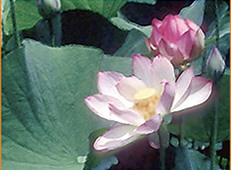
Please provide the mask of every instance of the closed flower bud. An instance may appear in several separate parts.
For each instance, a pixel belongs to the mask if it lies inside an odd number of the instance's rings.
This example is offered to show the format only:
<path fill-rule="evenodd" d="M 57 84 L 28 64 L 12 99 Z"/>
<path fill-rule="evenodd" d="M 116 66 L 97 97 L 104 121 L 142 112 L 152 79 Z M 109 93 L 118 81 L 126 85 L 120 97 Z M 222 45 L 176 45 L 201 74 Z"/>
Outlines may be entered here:
<path fill-rule="evenodd" d="M 48 19 L 54 16 L 61 8 L 61 4 L 60 0 L 37 0 L 37 4 L 38 10 L 40 15 L 44 17 L 42 18 Z"/>
<path fill-rule="evenodd" d="M 152 30 L 151 36 L 148 41 L 150 42 L 149 47 L 154 51 L 164 56 L 169 59 L 174 66 L 178 66 L 183 65 L 198 58 L 202 54 L 204 47 L 204 40 L 205 36 L 202 30 L 194 23 L 190 20 L 186 19 L 182 19 L 178 16 L 169 15 L 164 18 L 163 22 L 157 19 L 152 20 L 152 25 L 153 29 Z"/>
<path fill-rule="evenodd" d="M 209 77 L 215 81 L 217 81 L 222 77 L 225 67 L 225 63 L 219 51 L 216 47 L 217 46 L 214 46 L 207 60 L 206 67 L 206 71 Z"/>

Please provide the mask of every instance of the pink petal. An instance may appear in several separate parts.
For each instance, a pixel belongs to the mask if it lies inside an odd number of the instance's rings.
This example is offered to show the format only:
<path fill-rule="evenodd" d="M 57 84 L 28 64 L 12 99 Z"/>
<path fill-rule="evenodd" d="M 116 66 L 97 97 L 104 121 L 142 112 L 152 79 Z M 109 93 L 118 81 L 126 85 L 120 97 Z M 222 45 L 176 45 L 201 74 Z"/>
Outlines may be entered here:
<path fill-rule="evenodd" d="M 122 147 L 137 139 L 140 135 L 135 132 L 136 127 L 128 125 L 119 124 L 115 124 L 117 125 L 112 126 L 104 135 L 97 138 L 94 144 L 94 148 L 97 150 L 100 150 L 105 152 L 111 150 L 121 147 Z"/>
<path fill-rule="evenodd" d="M 178 105 L 184 101 L 182 100 L 184 100 L 186 99 L 182 96 L 186 96 L 183 94 L 185 94 L 189 87 L 192 79 L 194 76 L 193 67 L 190 67 L 190 68 L 184 71 L 177 80 L 175 90 L 175 96 L 172 107 L 176 107 Z"/>
<path fill-rule="evenodd" d="M 117 85 L 116 86 L 120 94 L 121 95 L 125 98 L 130 101 L 133 101 L 134 96 L 136 92 L 145 88 L 146 88 L 146 86 L 142 81 L 137 78 L 133 76 L 129 77 L 125 77 L 121 78 Z"/>
<path fill-rule="evenodd" d="M 160 145 L 159 136 L 157 132 L 155 132 L 151 134 L 148 136 L 148 138 L 150 146 L 154 148 L 155 149 L 159 149 L 160 147 Z"/>
<path fill-rule="evenodd" d="M 116 72 L 102 71 L 100 72 L 98 72 L 98 88 L 99 92 L 105 95 L 113 96 L 114 97 L 118 99 L 125 105 L 128 107 L 131 107 L 132 103 L 126 100 L 125 98 L 120 95 L 116 87 L 116 85 L 121 78 L 124 77 L 122 74 Z"/>
<path fill-rule="evenodd" d="M 155 26 L 156 28 L 160 28 L 161 24 L 162 26 L 162 21 L 158 20 L 159 19 L 154 18 L 152 22 L 152 26 Z"/>
<path fill-rule="evenodd" d="M 172 112 L 179 111 L 185 109 L 201 104 L 206 101 L 209 97 L 212 91 L 212 84 L 211 80 L 200 77 L 194 77 L 192 80 L 190 85 L 184 95 L 186 95 L 185 101 L 184 99 L 181 104 L 180 102 L 179 105 L 171 109 Z"/>
<path fill-rule="evenodd" d="M 193 46 L 192 45 L 192 49 L 190 55 L 191 58 L 194 59 L 202 54 L 204 48 L 204 44 L 205 36 L 202 30 L 200 28 L 196 33 Z"/>
<path fill-rule="evenodd" d="M 124 122 L 119 121 L 122 123 L 134 125 L 138 126 L 143 123 L 144 123 L 145 120 L 144 120 L 143 116 L 134 110 L 122 108 L 119 108 L 111 104 L 109 104 L 109 108 L 114 115 L 115 116 L 116 116 Z"/>
<path fill-rule="evenodd" d="M 86 98 L 85 99 L 85 103 L 87 104 L 88 108 L 99 116 L 108 120 L 118 121 L 122 121 L 121 120 L 117 118 L 117 115 L 115 116 L 112 115 L 110 110 L 109 108 L 109 104 L 112 104 L 116 106 L 123 107 L 123 104 L 117 99 L 113 97 L 105 95 L 98 94 L 94 94 L 96 95 L 89 96 Z"/>
<path fill-rule="evenodd" d="M 168 15 L 164 18 L 163 23 L 160 28 L 162 34 L 164 38 L 173 43 L 175 43 L 178 38 L 185 32 L 189 29 L 188 28 L 183 19 L 182 19 L 176 15 L 177 16 L 170 15 Z"/>
<path fill-rule="evenodd" d="M 167 83 L 169 82 L 165 83 L 164 90 L 162 95 L 156 108 L 156 113 L 160 113 L 162 115 L 166 115 L 164 114 L 170 113 L 170 109 L 171 109 L 175 94 L 175 83 L 173 82 Z"/>
<path fill-rule="evenodd" d="M 173 16 L 175 17 L 175 21 L 177 24 L 178 32 L 181 37 L 186 31 L 188 31 L 189 28 L 188 27 L 187 23 L 184 23 L 186 22 L 177 15 Z"/>
<path fill-rule="evenodd" d="M 184 60 L 183 54 L 180 51 L 176 45 L 177 44 L 174 44 L 167 41 L 169 40 L 162 39 L 159 44 L 159 50 L 162 56 L 166 57 L 174 64 L 178 64 L 183 62 Z"/>
<path fill-rule="evenodd" d="M 186 19 L 184 20 L 185 24 L 188 24 L 186 25 L 195 31 L 199 31 L 197 30 L 201 28 L 200 27 L 190 20 Z"/>
<path fill-rule="evenodd" d="M 152 82 L 151 65 L 151 60 L 146 57 L 144 57 L 136 54 L 133 56 L 132 63 L 133 74 L 145 83 L 147 87 L 152 87 Z"/>
<path fill-rule="evenodd" d="M 159 28 L 154 25 L 152 31 L 150 38 L 150 42 L 153 46 L 158 47 L 160 41 L 163 37 L 163 36 L 159 30 Z"/>
<path fill-rule="evenodd" d="M 169 60 L 164 57 L 160 56 L 158 56 L 154 58 L 152 65 L 152 69 L 153 85 L 156 90 L 160 93 L 161 93 L 163 89 L 163 84 L 162 86 L 161 82 L 166 81 L 171 82 L 175 82 L 174 68 L 173 67 Z"/>
<path fill-rule="evenodd" d="M 102 71 L 100 72 L 98 72 L 98 88 L 99 92 L 105 95 L 108 95 L 117 97 L 118 93 L 116 88 L 115 86 L 120 78 L 125 77 L 121 74 L 116 72 Z"/>
<path fill-rule="evenodd" d="M 144 134 L 149 134 L 153 132 L 158 130 L 162 121 L 162 118 L 160 114 L 158 114 L 154 115 L 151 119 L 148 120 L 137 128 L 136 131 L 137 133 Z"/>
<path fill-rule="evenodd" d="M 190 29 L 191 30 L 189 30 L 182 35 L 177 41 L 176 44 L 178 47 L 180 51 L 183 55 L 184 56 L 184 60 L 190 59 L 188 58 L 191 56 L 189 56 L 194 42 L 195 38 L 195 33 L 194 31 Z"/>
<path fill-rule="evenodd" d="M 166 16 L 160 29 L 161 29 L 162 34 L 166 40 L 167 39 L 169 40 L 167 41 L 173 42 L 177 41 L 176 40 L 180 35 L 178 31 L 178 28 L 177 23 L 174 17 L 175 16 L 169 15 L 167 16 Z"/>

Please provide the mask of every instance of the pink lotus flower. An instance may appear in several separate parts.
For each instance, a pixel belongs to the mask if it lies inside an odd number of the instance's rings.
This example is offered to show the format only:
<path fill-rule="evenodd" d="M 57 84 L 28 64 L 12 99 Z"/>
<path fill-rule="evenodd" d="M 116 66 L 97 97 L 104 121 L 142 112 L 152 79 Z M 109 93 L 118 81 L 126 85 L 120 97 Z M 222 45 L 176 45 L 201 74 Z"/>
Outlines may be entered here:
<path fill-rule="evenodd" d="M 152 22 L 153 29 L 148 43 L 149 43 L 151 50 L 152 50 L 166 57 L 176 66 L 184 64 L 193 60 L 200 56 L 203 51 L 204 47 L 204 40 L 205 36 L 202 30 L 196 24 L 191 21 L 187 19 L 182 19 L 178 16 L 169 15 L 164 18 L 163 22 L 155 18 Z"/>
<path fill-rule="evenodd" d="M 85 98 L 85 102 L 90 109 L 99 116 L 106 119 L 111 120 L 116 122 L 105 134 L 97 139 L 94 144 L 94 148 L 97 150 L 107 151 L 121 147 L 137 139 L 142 135 L 151 134 L 159 129 L 163 116 L 169 113 L 178 111 L 201 104 L 207 100 L 211 93 L 212 84 L 210 80 L 200 77 L 195 77 L 193 71 L 192 67 L 182 73 L 178 79 L 176 80 L 174 73 L 174 69 L 171 63 L 164 57 L 158 56 L 152 61 L 145 57 L 138 55 L 134 55 L 132 65 L 133 71 L 133 75 L 129 77 L 126 77 L 119 73 L 106 71 L 98 73 L 98 87 L 99 93 Z"/>

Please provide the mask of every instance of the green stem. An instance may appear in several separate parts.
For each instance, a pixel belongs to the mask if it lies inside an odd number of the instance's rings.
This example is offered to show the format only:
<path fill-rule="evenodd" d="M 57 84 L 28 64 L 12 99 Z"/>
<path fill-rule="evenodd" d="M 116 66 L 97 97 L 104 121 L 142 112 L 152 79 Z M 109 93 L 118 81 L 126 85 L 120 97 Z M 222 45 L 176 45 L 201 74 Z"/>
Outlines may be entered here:
<path fill-rule="evenodd" d="M 18 49 L 21 45 L 20 37 L 19 34 L 17 26 L 16 16 L 15 13 L 15 9 L 13 0 L 10 0 L 11 11 L 12 15 L 12 20 L 13 26 L 15 37 L 16 45 Z"/>
<path fill-rule="evenodd" d="M 219 11 L 218 4 L 218 0 L 215 0 L 215 6 L 216 12 L 215 12 L 216 26 L 216 46 L 219 50 L 219 17 L 218 19 Z"/>
<path fill-rule="evenodd" d="M 215 169 L 216 153 L 216 148 L 215 146 L 217 138 L 217 132 L 218 122 L 217 118 L 218 112 L 218 101 L 219 103 L 218 97 L 215 101 L 215 106 L 214 104 L 215 110 L 213 124 L 213 125 L 211 129 L 211 133 L 210 144 L 211 144 L 210 149 L 211 165 L 211 168 L 209 169 L 213 170 Z M 219 50 L 219 26 L 218 13 L 219 15 L 218 6 L 218 0 L 215 0 L 215 6 L 216 12 L 215 16 L 216 22 L 216 45 Z M 218 83 L 217 82 L 215 79 L 214 86 Z M 213 75 L 216 76 L 216 75 L 217 74 Z"/>
<path fill-rule="evenodd" d="M 161 170 L 165 170 L 165 149 L 162 145 L 160 148 L 160 154 L 161 166 Z"/>
<path fill-rule="evenodd" d="M 183 148 L 184 144 L 184 117 L 182 114 L 180 125 L 180 146 L 182 146 Z"/>
<path fill-rule="evenodd" d="M 62 35 L 62 31 L 61 16 L 58 12 L 57 14 L 52 17 L 53 18 L 48 19 L 49 26 L 51 38 L 51 46 L 59 46 L 61 45 Z"/>
<path fill-rule="evenodd" d="M 51 20 L 52 19 L 48 19 L 48 22 L 50 34 L 50 44 L 53 48 L 54 44 L 54 40 L 53 27 Z"/>
<path fill-rule="evenodd" d="M 202 56 L 202 61 L 201 74 L 205 73 L 206 60 L 205 51 Z"/>
<path fill-rule="evenodd" d="M 215 148 L 217 137 L 217 130 L 218 122 L 217 118 L 218 108 L 218 99 L 216 99 L 214 107 L 215 107 L 215 111 L 214 116 L 213 125 L 211 129 L 210 147 L 210 151 L 211 163 L 211 168 L 209 169 L 213 170 L 215 169 L 216 155 L 216 146 Z"/>
<path fill-rule="evenodd" d="M 163 144 L 161 143 L 163 143 L 160 131 L 158 131 L 160 146 L 160 158 L 161 166 L 161 170 L 165 170 L 166 169 L 165 166 L 165 146 L 163 146 Z"/>

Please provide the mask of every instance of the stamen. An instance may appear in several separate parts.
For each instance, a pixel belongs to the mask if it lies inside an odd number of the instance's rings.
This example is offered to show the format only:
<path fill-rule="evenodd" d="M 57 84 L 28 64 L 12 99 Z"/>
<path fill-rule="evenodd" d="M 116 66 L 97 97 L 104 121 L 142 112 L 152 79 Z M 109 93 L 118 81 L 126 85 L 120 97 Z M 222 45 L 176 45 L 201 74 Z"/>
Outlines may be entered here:
<path fill-rule="evenodd" d="M 144 118 L 146 120 L 150 119 L 150 118 L 156 114 L 155 110 L 158 103 L 160 97 L 158 93 L 156 93 L 155 89 L 150 88 L 146 88 L 146 89 L 141 90 L 137 92 L 134 96 L 134 101 L 133 109 L 139 112 Z"/>

